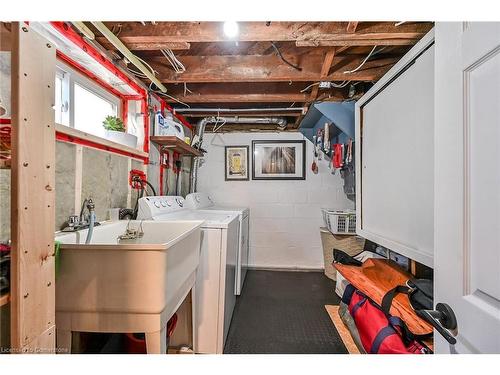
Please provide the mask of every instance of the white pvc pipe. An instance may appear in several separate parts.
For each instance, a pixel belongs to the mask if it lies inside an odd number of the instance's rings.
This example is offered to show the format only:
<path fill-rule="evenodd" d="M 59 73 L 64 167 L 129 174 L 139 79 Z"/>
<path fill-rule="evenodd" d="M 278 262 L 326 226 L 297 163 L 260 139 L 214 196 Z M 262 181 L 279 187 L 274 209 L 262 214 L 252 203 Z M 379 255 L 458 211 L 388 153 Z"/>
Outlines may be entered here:
<path fill-rule="evenodd" d="M 166 93 L 167 89 L 143 63 L 123 44 L 119 38 L 115 35 L 101 22 L 96 21 L 92 21 L 92 23 L 108 40 L 116 48 L 152 82 L 164 93 Z"/>
<path fill-rule="evenodd" d="M 91 40 L 93 40 L 95 39 L 95 35 L 94 34 L 83 22 L 79 21 L 73 21 L 72 24 L 86 37 Z"/>

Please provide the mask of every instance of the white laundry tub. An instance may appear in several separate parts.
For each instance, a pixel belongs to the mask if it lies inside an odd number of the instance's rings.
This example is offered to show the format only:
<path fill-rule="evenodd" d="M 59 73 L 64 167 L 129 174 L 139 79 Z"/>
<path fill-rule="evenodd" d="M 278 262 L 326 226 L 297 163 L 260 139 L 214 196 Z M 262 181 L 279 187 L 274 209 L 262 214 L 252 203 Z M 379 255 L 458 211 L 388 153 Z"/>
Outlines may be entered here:
<path fill-rule="evenodd" d="M 143 237 L 133 240 L 119 241 L 117 237 L 125 232 L 129 221 L 120 221 L 105 223 L 94 228 L 91 244 L 85 245 L 87 230 L 58 234 L 55 239 L 61 242 L 60 268 L 56 280 L 56 323 L 61 332 L 67 334 L 60 341 L 70 341 L 64 343 L 66 348 L 71 348 L 71 331 L 103 332 L 163 332 L 167 322 L 177 309 L 194 285 L 200 257 L 200 245 L 202 220 L 160 222 L 142 221 Z M 129 226 L 134 229 L 140 226 L 141 221 L 131 221 Z M 154 347 L 153 352 L 159 352 L 159 348 Z M 63 336 L 58 334 L 58 339 Z"/>
<path fill-rule="evenodd" d="M 201 227 L 202 221 L 184 221 L 164 223 L 144 221 L 142 225 L 144 236 L 135 240 L 118 241 L 118 236 L 124 233 L 127 227 L 128 221 L 120 221 L 103 224 L 94 228 L 91 244 L 85 245 L 87 230 L 62 234 L 55 238 L 62 243 L 61 248 L 60 270 L 56 282 L 56 311 L 77 311 L 88 312 L 92 311 L 113 312 L 160 313 L 169 305 L 174 309 L 179 302 L 176 298 L 179 294 L 187 294 L 186 283 L 199 264 Z M 139 221 L 131 221 L 130 228 L 139 228 Z"/>

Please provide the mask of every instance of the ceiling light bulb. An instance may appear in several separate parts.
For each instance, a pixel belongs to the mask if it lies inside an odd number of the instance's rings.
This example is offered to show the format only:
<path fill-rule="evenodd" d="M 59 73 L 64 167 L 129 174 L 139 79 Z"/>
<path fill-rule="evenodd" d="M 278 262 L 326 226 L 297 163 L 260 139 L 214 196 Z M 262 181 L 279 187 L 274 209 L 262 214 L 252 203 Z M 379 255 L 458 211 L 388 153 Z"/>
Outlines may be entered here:
<path fill-rule="evenodd" d="M 237 22 L 235 21 L 226 21 L 223 26 L 224 34 L 229 38 L 234 38 L 238 35 L 239 31 L 239 26 Z"/>

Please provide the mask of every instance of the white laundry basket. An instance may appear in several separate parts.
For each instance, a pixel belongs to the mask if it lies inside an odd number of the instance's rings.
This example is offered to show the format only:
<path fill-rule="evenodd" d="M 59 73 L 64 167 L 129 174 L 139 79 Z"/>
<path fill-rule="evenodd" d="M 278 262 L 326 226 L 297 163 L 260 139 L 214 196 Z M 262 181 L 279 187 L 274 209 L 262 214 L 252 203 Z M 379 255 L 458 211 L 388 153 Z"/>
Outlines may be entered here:
<path fill-rule="evenodd" d="M 323 220 L 325 225 L 333 234 L 350 235 L 356 235 L 356 214 L 354 210 L 344 210 L 326 209 L 322 209 Z"/>

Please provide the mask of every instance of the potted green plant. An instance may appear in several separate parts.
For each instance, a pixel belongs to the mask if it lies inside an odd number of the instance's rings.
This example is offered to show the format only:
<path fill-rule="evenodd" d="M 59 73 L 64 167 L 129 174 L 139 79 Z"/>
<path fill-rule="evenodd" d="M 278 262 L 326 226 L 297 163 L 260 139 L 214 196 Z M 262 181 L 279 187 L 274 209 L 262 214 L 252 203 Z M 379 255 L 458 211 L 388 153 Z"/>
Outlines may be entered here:
<path fill-rule="evenodd" d="M 120 143 L 133 148 L 137 148 L 137 137 L 134 135 L 126 133 L 126 129 L 122 120 L 115 116 L 107 116 L 103 122 L 103 126 L 105 130 L 105 134 L 106 138 L 114 142 Z"/>

